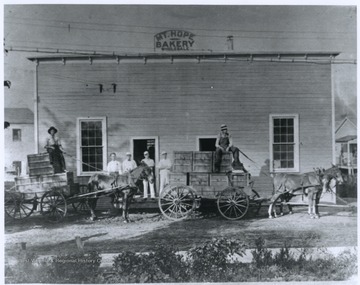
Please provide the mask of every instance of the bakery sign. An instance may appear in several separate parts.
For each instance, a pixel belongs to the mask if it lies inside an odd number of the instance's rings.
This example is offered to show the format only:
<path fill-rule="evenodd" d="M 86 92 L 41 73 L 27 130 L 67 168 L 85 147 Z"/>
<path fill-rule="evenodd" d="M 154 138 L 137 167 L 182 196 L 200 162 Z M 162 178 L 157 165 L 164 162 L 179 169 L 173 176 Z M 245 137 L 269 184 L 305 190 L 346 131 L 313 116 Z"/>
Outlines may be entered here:
<path fill-rule="evenodd" d="M 156 52 L 156 50 L 167 51 L 174 51 L 191 50 L 194 44 L 194 34 L 190 32 L 182 30 L 169 30 L 158 33 L 154 37 L 154 48 Z"/>

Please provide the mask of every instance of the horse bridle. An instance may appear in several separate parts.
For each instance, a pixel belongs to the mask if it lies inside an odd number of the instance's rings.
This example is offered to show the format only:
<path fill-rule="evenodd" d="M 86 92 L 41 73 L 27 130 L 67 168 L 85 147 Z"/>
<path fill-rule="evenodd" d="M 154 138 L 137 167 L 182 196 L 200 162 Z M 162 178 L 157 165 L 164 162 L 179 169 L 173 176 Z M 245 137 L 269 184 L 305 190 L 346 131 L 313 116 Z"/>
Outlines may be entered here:
<path fill-rule="evenodd" d="M 332 193 L 334 192 L 330 189 L 330 183 L 334 178 L 336 182 L 336 186 L 338 183 L 337 175 L 333 173 L 333 171 L 330 173 L 325 175 L 329 176 L 328 177 L 326 187 L 326 191 Z"/>

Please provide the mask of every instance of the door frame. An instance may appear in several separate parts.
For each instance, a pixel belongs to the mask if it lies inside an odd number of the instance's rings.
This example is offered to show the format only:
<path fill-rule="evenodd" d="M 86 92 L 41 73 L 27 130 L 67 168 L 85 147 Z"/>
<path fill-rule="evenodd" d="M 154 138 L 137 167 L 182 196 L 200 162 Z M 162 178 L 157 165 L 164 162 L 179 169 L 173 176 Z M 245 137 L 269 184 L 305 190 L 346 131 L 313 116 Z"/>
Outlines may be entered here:
<path fill-rule="evenodd" d="M 156 182 L 156 186 L 158 189 L 159 181 L 159 172 L 156 166 L 158 166 L 157 165 L 159 161 L 159 137 L 157 136 L 133 136 L 131 137 L 130 138 L 130 151 L 132 155 L 133 158 L 134 156 L 134 140 L 155 140 L 155 155 L 154 159 L 155 163 L 155 170 Z M 158 191 L 156 190 L 157 195 L 158 195 Z"/>

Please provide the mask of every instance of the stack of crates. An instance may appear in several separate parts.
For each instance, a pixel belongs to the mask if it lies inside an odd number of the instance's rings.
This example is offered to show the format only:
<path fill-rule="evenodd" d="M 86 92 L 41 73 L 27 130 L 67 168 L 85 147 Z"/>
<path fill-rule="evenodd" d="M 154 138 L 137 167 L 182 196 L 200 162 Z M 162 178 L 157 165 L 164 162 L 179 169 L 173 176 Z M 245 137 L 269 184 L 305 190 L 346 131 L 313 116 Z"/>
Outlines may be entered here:
<path fill-rule="evenodd" d="M 198 194 L 205 198 L 213 199 L 222 190 L 231 185 L 229 179 L 233 180 L 233 186 L 240 187 L 245 187 L 248 182 L 248 177 L 243 173 L 233 173 L 229 177 L 227 173 L 231 171 L 232 152 L 223 152 L 220 168 L 220 172 L 215 173 L 215 152 L 207 151 L 174 151 L 174 161 L 171 173 L 169 179 L 169 184 L 183 184 L 192 186 Z"/>
<path fill-rule="evenodd" d="M 27 156 L 28 160 L 28 162 L 29 176 L 50 175 L 54 174 L 54 170 L 52 165 L 50 163 L 50 158 L 48 153 L 41 153 L 39 154 L 32 154 Z"/>
<path fill-rule="evenodd" d="M 49 175 L 43 175 L 24 177 L 15 177 L 15 187 L 16 191 L 22 193 L 27 194 L 26 197 L 31 199 L 36 193 L 39 198 L 43 193 L 54 188 L 54 186 L 57 190 L 61 190 L 66 195 L 71 195 L 75 194 L 76 190 L 73 186 L 74 184 L 74 179 L 73 172 L 68 172 L 64 173 L 61 173 Z"/>

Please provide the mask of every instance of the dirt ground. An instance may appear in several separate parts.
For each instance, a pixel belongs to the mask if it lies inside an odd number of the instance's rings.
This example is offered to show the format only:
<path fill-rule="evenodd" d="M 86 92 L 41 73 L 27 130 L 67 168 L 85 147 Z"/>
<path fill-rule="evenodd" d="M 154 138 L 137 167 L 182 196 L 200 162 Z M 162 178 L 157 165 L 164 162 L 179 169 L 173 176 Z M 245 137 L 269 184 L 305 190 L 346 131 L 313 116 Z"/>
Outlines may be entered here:
<path fill-rule="evenodd" d="M 17 252 L 22 242 L 26 242 L 28 251 L 41 255 L 57 255 L 61 253 L 68 253 L 76 250 L 75 236 L 80 236 L 85 243 L 85 248 L 98 251 L 102 253 L 117 253 L 121 251 L 128 250 L 139 252 L 148 251 L 158 244 L 172 244 L 180 250 L 185 250 L 193 246 L 215 237 L 224 237 L 242 239 L 249 249 L 254 247 L 254 240 L 260 236 L 264 238 L 268 247 L 279 247 L 284 246 L 285 242 L 292 247 L 334 247 L 357 246 L 357 218 L 355 209 L 324 207 L 320 208 L 321 219 L 310 219 L 306 212 L 306 207 L 295 207 L 293 215 L 287 215 L 274 219 L 267 219 L 267 208 L 263 207 L 258 216 L 249 216 L 237 221 L 226 220 L 214 212 L 203 211 L 186 220 L 176 222 L 168 220 L 156 211 L 139 212 L 133 211 L 130 215 L 131 223 L 124 223 L 120 216 L 113 217 L 104 212 L 99 214 L 99 220 L 92 222 L 86 216 L 75 213 L 70 213 L 63 223 L 53 224 L 46 222 L 42 216 L 36 214 L 25 220 L 16 222 L 10 221 L 5 224 L 5 256 L 11 256 Z"/>

